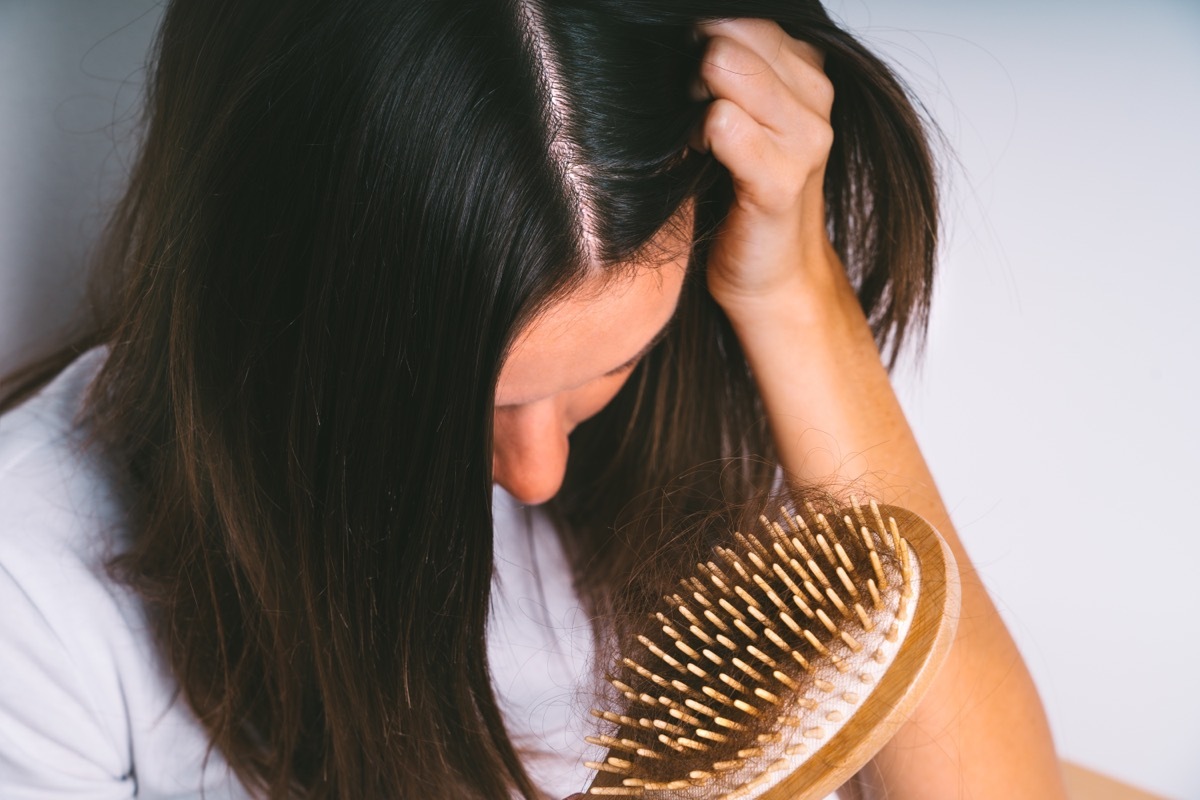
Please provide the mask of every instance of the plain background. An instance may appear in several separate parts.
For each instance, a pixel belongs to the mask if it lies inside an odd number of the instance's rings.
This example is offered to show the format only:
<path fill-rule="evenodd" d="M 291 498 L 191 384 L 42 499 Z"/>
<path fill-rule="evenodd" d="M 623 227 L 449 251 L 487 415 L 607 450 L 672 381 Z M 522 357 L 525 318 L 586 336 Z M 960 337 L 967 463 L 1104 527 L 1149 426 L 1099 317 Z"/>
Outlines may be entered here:
<path fill-rule="evenodd" d="M 1191 0 L 965 3 L 931 0 L 830 2 L 829 9 L 894 62 L 937 121 L 950 148 L 943 153 L 946 231 L 927 353 L 919 370 L 909 363 L 896 376 L 901 395 L 964 539 L 1011 627 L 1041 689 L 1062 756 L 1172 798 L 1200 799 L 1199 627 L 1195 613 L 1200 559 L 1200 510 L 1194 506 L 1200 454 L 1197 299 L 1200 295 L 1200 5 Z M 53 345 L 80 311 L 82 265 L 127 166 L 143 58 L 159 12 L 149 0 L 0 0 L 0 373 Z"/>

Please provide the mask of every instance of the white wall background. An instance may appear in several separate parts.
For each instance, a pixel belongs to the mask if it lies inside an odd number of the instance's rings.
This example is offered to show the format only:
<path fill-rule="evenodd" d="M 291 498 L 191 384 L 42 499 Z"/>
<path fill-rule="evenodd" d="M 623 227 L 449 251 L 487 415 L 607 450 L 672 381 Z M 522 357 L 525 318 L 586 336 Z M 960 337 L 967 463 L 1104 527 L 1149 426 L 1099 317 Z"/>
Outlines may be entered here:
<path fill-rule="evenodd" d="M 160 13 L 155 0 L 0 0 L 0 375 L 34 358 L 66 336 L 69 324 L 83 313 L 83 265 L 128 166 L 145 54 Z"/>
<path fill-rule="evenodd" d="M 1200 800 L 1200 625 L 1195 614 L 1200 558 L 1200 508 L 1193 507 L 1200 475 L 1200 338 L 1197 305 L 1200 292 L 1200 4 L 1192 0 L 1013 0 L 989 5 L 932 0 L 832 0 L 828 7 L 898 65 L 940 124 L 958 161 L 947 163 L 947 233 L 925 367 L 899 376 L 900 391 L 962 534 L 1012 628 L 1040 687 L 1063 756 L 1179 800 Z M 159 13 L 151 0 L 0 0 L 0 373 L 48 347 L 78 308 L 80 267 L 127 161 L 128 148 L 114 147 L 130 130 L 142 58 Z"/>
<path fill-rule="evenodd" d="M 1173 798 L 1200 799 L 1200 625 L 1195 614 L 1200 560 L 1200 465 L 1200 325 L 1196 310 L 1200 295 L 1200 6 L 1195 0 L 957 3 L 935 0 L 844 0 L 829 7 L 897 62 L 940 124 L 960 162 L 948 165 L 947 232 L 925 366 L 900 378 L 901 395 L 959 529 L 1012 629 L 1040 688 L 1063 756 Z"/>

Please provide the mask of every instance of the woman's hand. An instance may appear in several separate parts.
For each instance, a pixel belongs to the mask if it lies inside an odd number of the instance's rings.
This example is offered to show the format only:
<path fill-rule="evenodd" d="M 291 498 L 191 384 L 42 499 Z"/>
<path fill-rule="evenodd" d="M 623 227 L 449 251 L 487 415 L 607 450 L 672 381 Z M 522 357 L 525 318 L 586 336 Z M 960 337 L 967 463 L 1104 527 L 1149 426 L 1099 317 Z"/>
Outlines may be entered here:
<path fill-rule="evenodd" d="M 709 291 L 731 317 L 781 295 L 807 295 L 815 285 L 828 288 L 842 270 L 828 240 L 825 224 L 823 185 L 825 168 L 833 138 L 830 117 L 834 89 L 822 70 L 823 54 L 812 45 L 792 38 L 775 22 L 756 19 L 739 19 L 698 25 L 698 33 L 707 40 L 701 68 L 693 87 L 694 98 L 712 100 L 692 139 L 693 149 L 709 152 L 731 172 L 736 197 L 708 260 Z"/>

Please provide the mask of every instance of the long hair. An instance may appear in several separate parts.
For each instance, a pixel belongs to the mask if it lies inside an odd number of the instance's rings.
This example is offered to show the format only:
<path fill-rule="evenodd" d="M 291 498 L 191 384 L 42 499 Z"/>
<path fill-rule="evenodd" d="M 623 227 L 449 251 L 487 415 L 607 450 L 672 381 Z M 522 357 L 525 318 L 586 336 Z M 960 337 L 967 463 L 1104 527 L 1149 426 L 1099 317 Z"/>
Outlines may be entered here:
<path fill-rule="evenodd" d="M 494 387 L 505 354 L 519 328 L 599 265 L 612 271 L 631 258 L 690 200 L 696 200 L 695 245 L 676 323 L 611 404 L 572 435 L 567 481 L 552 506 L 585 599 L 599 610 L 635 559 L 665 545 L 658 531 L 772 482 L 777 464 L 748 368 L 728 322 L 704 289 L 706 246 L 732 198 L 730 177 L 712 158 L 684 151 L 704 107 L 686 94 L 701 54 L 688 29 L 700 18 L 767 17 L 825 50 L 836 97 L 826 189 L 830 230 L 881 346 L 894 353 L 922 325 L 929 300 L 936 227 L 933 170 L 920 119 L 889 70 L 809 0 L 357 0 L 248 3 L 237 0 L 172 0 L 155 43 L 142 153 L 110 227 L 98 273 L 112 311 L 91 340 L 107 343 L 110 354 L 89 395 L 89 425 L 128 470 L 132 545 L 111 567 L 145 599 L 166 662 L 211 740 L 248 788 L 273 798 L 538 797 L 503 726 L 490 681 L 484 642 L 492 571 L 491 451 Z M 644 535 L 614 536 L 616 526 L 640 519 Z"/>

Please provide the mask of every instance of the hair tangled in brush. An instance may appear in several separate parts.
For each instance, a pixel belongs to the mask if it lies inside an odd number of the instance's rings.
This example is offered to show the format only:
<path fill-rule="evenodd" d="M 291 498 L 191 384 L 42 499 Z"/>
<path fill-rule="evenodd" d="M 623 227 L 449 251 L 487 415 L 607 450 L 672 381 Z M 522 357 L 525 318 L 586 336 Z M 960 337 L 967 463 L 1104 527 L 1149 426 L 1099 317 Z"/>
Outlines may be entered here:
<path fill-rule="evenodd" d="M 725 514 L 695 520 L 678 537 L 703 552 L 674 552 L 670 569 L 656 568 L 627 597 L 613 637 L 615 654 L 605 667 L 608 686 L 593 706 L 603 732 L 587 739 L 608 754 L 588 764 L 599 772 L 591 791 L 599 794 L 683 798 L 739 797 L 777 787 L 778 798 L 832 788 L 843 782 L 887 740 L 887 720 L 900 718 L 916 699 L 950 645 L 958 608 L 957 571 L 947 548 L 929 524 L 901 508 L 791 491 L 758 498 Z M 648 610 L 643 592 L 652 586 L 664 593 Z"/>

